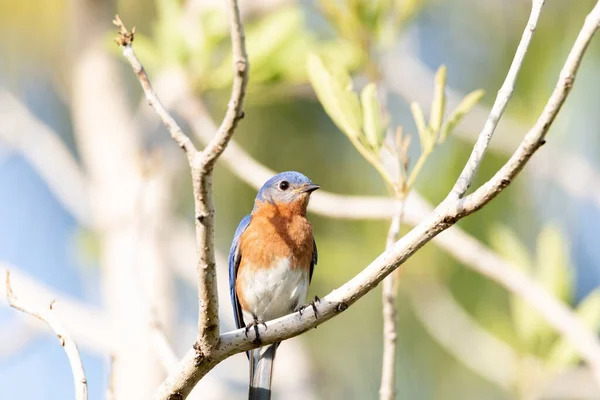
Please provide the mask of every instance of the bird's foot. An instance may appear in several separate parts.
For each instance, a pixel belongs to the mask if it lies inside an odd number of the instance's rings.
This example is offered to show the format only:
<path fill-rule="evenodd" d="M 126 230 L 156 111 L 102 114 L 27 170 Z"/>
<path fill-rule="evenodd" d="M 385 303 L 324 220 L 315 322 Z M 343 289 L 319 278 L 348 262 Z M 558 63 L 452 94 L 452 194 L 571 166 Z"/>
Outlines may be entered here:
<path fill-rule="evenodd" d="M 298 312 L 301 316 L 303 313 L 304 309 L 308 308 L 310 306 L 312 309 L 316 320 L 318 317 L 318 312 L 315 304 L 320 302 L 320 298 L 319 297 L 315 295 L 314 300 L 307 304 L 303 305 L 299 307 Z"/>
<path fill-rule="evenodd" d="M 245 334 L 246 338 L 248 337 L 248 333 L 251 328 L 254 328 L 255 336 L 255 340 L 254 338 L 253 343 L 258 345 L 262 344 L 262 342 L 260 338 L 259 329 L 259 325 L 263 325 L 266 331 L 267 327 L 267 326 L 265 322 L 256 318 L 255 317 L 254 321 L 249 324 L 245 326 Z"/>

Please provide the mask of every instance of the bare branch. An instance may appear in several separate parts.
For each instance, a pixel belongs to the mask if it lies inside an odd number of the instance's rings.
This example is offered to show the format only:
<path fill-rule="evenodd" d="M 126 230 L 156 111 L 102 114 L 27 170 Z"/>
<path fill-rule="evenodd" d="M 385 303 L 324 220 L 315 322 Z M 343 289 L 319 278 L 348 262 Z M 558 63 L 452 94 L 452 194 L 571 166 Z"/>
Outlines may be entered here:
<path fill-rule="evenodd" d="M 290 338 L 322 323 L 344 311 L 356 301 L 375 287 L 388 275 L 434 237 L 481 207 L 510 183 L 499 172 L 500 178 L 495 177 L 463 201 L 449 197 L 424 220 L 348 282 L 324 297 L 317 306 L 319 319 L 311 318 L 307 312 L 303 315 L 293 314 L 269 322 L 267 331 L 261 328 L 260 334 L 263 345 Z M 534 307 L 561 333 L 569 338 L 594 372 L 596 379 L 600 382 L 600 346 L 593 333 L 587 330 L 567 308 L 537 284 L 531 283 L 527 285 L 528 281 L 519 270 L 503 270 L 498 268 L 488 268 L 487 273 L 495 276 L 496 281 L 519 294 Z M 511 159 L 501 171 L 507 169 L 511 176 L 516 175 L 539 146 L 544 135 L 559 110 L 571 87 L 580 61 L 591 38 L 596 31 L 600 22 L 600 1 L 588 17 L 568 58 L 556 89 L 538 123 L 526 136 L 523 143 L 515 155 L 517 162 Z M 221 335 L 220 346 L 211 354 L 201 354 L 192 348 L 163 384 L 155 398 L 164 399 L 185 398 L 195 383 L 219 362 L 228 356 L 258 346 L 252 343 L 253 337 L 246 337 L 243 329 Z M 462 203 L 468 203 L 470 207 L 464 207 Z"/>
<path fill-rule="evenodd" d="M 383 282 L 382 295 L 383 329 L 383 356 L 381 381 L 379 394 L 381 400 L 392 400 L 396 398 L 396 358 L 397 336 L 397 298 L 400 270 L 396 270 L 385 278 Z M 391 222 L 386 241 L 386 248 L 389 248 L 399 239 L 404 207 L 403 199 L 396 204 L 396 212 Z"/>
<path fill-rule="evenodd" d="M 12 290 L 10 283 L 10 272 L 7 271 L 5 281 L 6 293 L 9 305 L 14 308 L 23 312 L 31 315 L 45 322 L 56 334 L 62 347 L 63 347 L 68 357 L 72 371 L 74 380 L 76 397 L 77 400 L 87 400 L 88 392 L 86 378 L 78 348 L 62 323 L 53 311 L 54 300 L 50 303 L 47 309 L 42 308 L 38 309 L 34 306 L 16 298 Z"/>
<path fill-rule="evenodd" d="M 498 92 L 496 99 L 483 129 L 479 135 L 471 154 L 456 183 L 452 189 L 448 197 L 455 200 L 462 198 L 470 186 L 492 138 L 493 134 L 508 103 L 514 90 L 516 80 L 522 65 L 544 4 L 544 0 L 532 0 L 532 7 L 529 19 L 517 49 L 509 71 L 502 86 Z"/>
<path fill-rule="evenodd" d="M 198 287 L 199 322 L 197 342 L 195 346 L 199 353 L 208 354 L 217 347 L 219 338 L 218 302 L 215 265 L 214 242 L 214 207 L 212 203 L 212 174 L 215 163 L 224 150 L 234 132 L 238 122 L 243 116 L 243 101 L 247 87 L 249 65 L 247 59 L 244 33 L 236 0 L 230 0 L 228 4 L 230 15 L 232 50 L 234 73 L 232 92 L 225 117 L 215 136 L 202 152 L 198 153 L 193 144 L 166 110 L 154 92 L 142 65 L 136 56 L 131 45 L 134 38 L 135 28 L 129 33 L 118 16 L 114 20 L 115 25 L 119 27 L 119 36 L 116 41 L 122 49 L 124 55 L 130 63 L 140 82 L 148 100 L 179 145 L 186 151 L 191 169 L 195 204 Z"/>

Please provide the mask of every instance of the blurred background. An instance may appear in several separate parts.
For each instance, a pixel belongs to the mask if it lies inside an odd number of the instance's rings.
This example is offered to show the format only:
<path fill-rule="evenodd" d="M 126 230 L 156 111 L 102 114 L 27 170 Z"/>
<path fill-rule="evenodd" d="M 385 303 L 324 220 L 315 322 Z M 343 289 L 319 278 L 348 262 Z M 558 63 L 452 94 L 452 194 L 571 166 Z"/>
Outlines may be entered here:
<path fill-rule="evenodd" d="M 117 12 L 128 27 L 138 27 L 134 46 L 160 97 L 199 145 L 213 133 L 225 110 L 231 83 L 231 58 L 225 2 L 214 0 L 0 0 L 0 267 L 12 270 L 15 295 L 43 305 L 56 298 L 56 308 L 81 349 L 92 399 L 105 399 L 109 386 L 116 399 L 148 399 L 175 360 L 189 349 L 195 337 L 197 316 L 191 182 L 185 158 L 145 101 L 136 78 L 113 41 L 112 19 Z M 415 190 L 434 205 L 443 199 L 459 174 L 508 69 L 529 14 L 530 0 L 263 0 L 240 0 L 251 68 L 245 115 L 234 137 L 236 143 L 217 167 L 214 186 L 222 331 L 233 329 L 225 258 L 238 221 L 251 210 L 256 188 L 267 174 L 254 161 L 276 171 L 301 170 L 326 191 L 347 195 L 392 196 L 378 173 L 365 161 L 325 112 L 310 85 L 306 66 L 309 53 L 318 53 L 352 74 L 358 89 L 376 79 L 392 125 L 413 136 L 409 159 L 418 159 L 419 143 L 409 104 L 416 100 L 429 110 L 437 67 L 446 64 L 449 108 L 469 92 L 481 87 L 487 94 L 445 142 L 434 150 L 416 181 Z M 495 283 L 475 273 L 435 243 L 429 243 L 404 265 L 400 287 L 397 384 L 399 399 L 600 399 L 600 391 L 575 351 L 533 311 Z M 600 330 L 600 249 L 598 242 L 600 219 L 600 79 L 600 42 L 597 37 L 588 50 L 572 93 L 539 152 L 512 186 L 479 212 L 457 224 L 513 267 L 521 268 L 576 311 L 590 329 Z M 374 399 L 378 397 L 382 352 L 381 296 L 378 288 L 338 317 L 282 345 L 275 371 L 275 393 L 279 399 Z M 556 82 L 559 71 L 594 0 L 547 0 L 513 96 L 475 182 L 480 185 L 500 167 L 536 120 Z M 48 328 L 2 303 L 0 310 L 0 398 L 67 399 L 75 397 L 67 358 Z M 325 295 L 355 275 L 384 249 L 389 220 L 332 218 L 311 212 L 320 257 L 309 295 Z M 215 368 L 191 395 L 211 399 L 246 398 L 247 358 L 240 353 Z"/>

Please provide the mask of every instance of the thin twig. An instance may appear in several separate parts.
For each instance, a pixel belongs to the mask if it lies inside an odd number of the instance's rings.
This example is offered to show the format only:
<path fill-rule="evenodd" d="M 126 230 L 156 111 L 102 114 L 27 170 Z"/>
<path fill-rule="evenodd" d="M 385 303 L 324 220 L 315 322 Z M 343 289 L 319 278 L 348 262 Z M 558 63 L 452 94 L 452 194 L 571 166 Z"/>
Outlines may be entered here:
<path fill-rule="evenodd" d="M 481 132 L 478 137 L 471 154 L 464 168 L 448 196 L 450 198 L 455 200 L 462 198 L 470 186 L 492 138 L 493 134 L 506 107 L 512 95 L 519 72 L 522 65 L 534 32 L 545 0 L 532 0 L 532 6 L 529 19 L 517 49 L 508 73 L 502 86 L 499 91 L 491 111 Z"/>
<path fill-rule="evenodd" d="M 7 270 L 5 281 L 7 299 L 10 306 L 16 309 L 33 316 L 45 322 L 56 334 L 59 340 L 60 344 L 64 349 L 69 360 L 73 376 L 76 396 L 76 400 L 87 400 L 88 395 L 87 382 L 78 348 L 71 336 L 67 331 L 53 310 L 54 302 L 53 300 L 46 309 L 42 308 L 38 309 L 24 301 L 20 300 L 14 295 L 10 282 L 10 272 Z"/>
<path fill-rule="evenodd" d="M 423 221 L 349 281 L 323 298 L 317 306 L 319 318 L 310 317 L 307 312 L 303 316 L 289 315 L 269 322 L 269 329 L 260 329 L 262 345 L 290 338 L 321 324 L 339 314 L 375 287 L 426 243 L 464 217 L 474 212 L 484 204 L 491 191 L 496 194 L 504 189 L 509 182 L 502 185 L 503 175 L 496 177 L 469 197 L 470 208 L 460 207 L 462 201 L 447 199 Z M 504 271 L 495 267 L 493 273 L 503 272 L 495 277 L 497 282 L 511 288 L 540 311 L 557 330 L 571 340 L 594 373 L 595 378 L 600 382 L 600 346 L 594 334 L 587 330 L 567 308 L 537 284 L 522 286 L 523 282 L 528 282 L 519 269 Z M 162 385 L 155 398 L 160 399 L 185 398 L 198 380 L 222 360 L 234 354 L 256 347 L 253 336 L 246 337 L 244 329 L 222 334 L 217 350 L 207 356 L 199 357 L 195 349 L 190 350 L 178 366 Z M 556 90 L 560 95 L 552 96 L 546 109 L 534 127 L 527 135 L 518 153 L 522 156 L 536 151 L 545 133 L 559 110 L 556 97 L 562 101 L 567 96 L 582 57 L 589 42 L 600 24 L 600 1 L 588 17 L 566 63 Z M 503 171 L 515 174 L 525 165 L 529 157 L 520 157 L 516 163 L 509 161 Z M 533 145 L 527 144 L 533 140 Z"/>
<path fill-rule="evenodd" d="M 113 19 L 113 24 L 119 28 L 118 36 L 115 40 L 122 50 L 124 56 L 130 64 L 136 74 L 149 104 L 157 113 L 175 141 L 186 153 L 191 166 L 197 153 L 197 150 L 189 138 L 184 134 L 182 130 L 165 108 L 159 99 L 151 84 L 148 76 L 143 66 L 137 57 L 133 49 L 132 45 L 135 35 L 135 27 L 130 31 L 128 31 L 118 15 Z"/>
<path fill-rule="evenodd" d="M 397 304 L 396 304 L 399 280 L 399 269 L 386 277 L 383 282 L 382 295 L 383 329 L 383 356 L 381 382 L 379 394 L 381 400 L 392 400 L 396 398 L 396 357 L 398 321 L 397 314 Z M 386 248 L 390 248 L 399 239 L 404 207 L 404 201 L 400 200 L 396 206 L 396 212 L 391 222 L 386 241 Z"/>

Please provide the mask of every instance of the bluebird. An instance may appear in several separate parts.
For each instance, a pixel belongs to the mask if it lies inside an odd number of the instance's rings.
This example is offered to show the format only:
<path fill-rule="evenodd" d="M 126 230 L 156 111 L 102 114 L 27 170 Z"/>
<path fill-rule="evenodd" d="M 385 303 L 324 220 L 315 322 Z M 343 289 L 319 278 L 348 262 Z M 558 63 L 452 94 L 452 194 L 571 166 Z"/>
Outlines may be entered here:
<path fill-rule="evenodd" d="M 246 328 L 246 336 L 250 328 L 254 327 L 257 342 L 260 343 L 258 326 L 268 321 L 297 311 L 302 312 L 317 259 L 317 250 L 311 224 L 305 216 L 311 192 L 321 188 L 299 172 L 283 172 L 269 179 L 262 187 L 257 194 L 251 214 L 242 219 L 235 233 L 229 256 L 229 274 L 230 292 L 235 320 L 237 328 Z M 271 383 L 273 363 L 279 342 L 252 350 L 248 353 L 250 368 L 250 377 L 249 400 L 269 400 L 271 395 Z M 316 309 L 311 301 L 316 318 Z"/>

